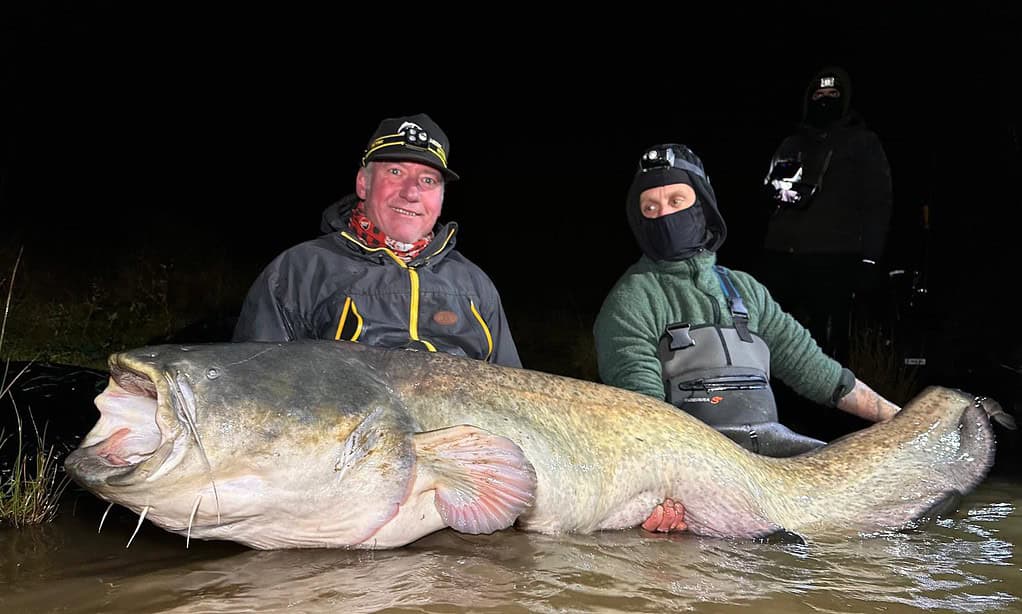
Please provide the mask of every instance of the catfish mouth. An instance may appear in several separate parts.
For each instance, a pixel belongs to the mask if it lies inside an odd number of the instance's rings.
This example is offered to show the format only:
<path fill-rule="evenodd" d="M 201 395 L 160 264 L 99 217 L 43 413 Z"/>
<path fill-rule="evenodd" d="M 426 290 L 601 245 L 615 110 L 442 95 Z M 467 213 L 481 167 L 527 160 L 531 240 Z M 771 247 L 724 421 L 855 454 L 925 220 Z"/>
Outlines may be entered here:
<path fill-rule="evenodd" d="M 100 418 L 75 451 L 68 456 L 65 466 L 76 480 L 84 485 L 122 485 L 139 480 L 152 479 L 170 468 L 164 465 L 176 447 L 177 435 L 176 420 L 168 419 L 167 414 L 174 415 L 161 400 L 158 386 L 149 376 L 126 366 L 117 361 L 111 361 L 110 380 L 105 390 L 96 398 L 95 403 L 100 412 Z M 171 397 L 192 398 L 190 387 L 186 393 L 176 387 Z"/>

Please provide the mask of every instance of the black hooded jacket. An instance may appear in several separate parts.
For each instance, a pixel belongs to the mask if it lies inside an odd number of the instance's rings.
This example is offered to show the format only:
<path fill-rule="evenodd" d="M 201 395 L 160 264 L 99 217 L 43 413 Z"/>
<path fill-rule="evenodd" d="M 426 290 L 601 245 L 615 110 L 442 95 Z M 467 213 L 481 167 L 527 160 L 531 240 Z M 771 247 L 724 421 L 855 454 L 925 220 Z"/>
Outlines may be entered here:
<path fill-rule="evenodd" d="M 341 339 L 385 347 L 405 347 L 465 356 L 507 366 L 522 367 L 497 290 L 487 275 L 454 248 L 457 226 L 453 221 L 434 228 L 434 240 L 415 258 L 406 264 L 387 248 L 369 248 L 356 239 L 347 227 L 351 213 L 358 201 L 354 193 L 325 209 L 321 223 L 327 234 L 285 250 L 266 267 L 252 285 L 245 300 L 233 336 L 233 341 L 290 341 L 298 339 Z"/>
<path fill-rule="evenodd" d="M 782 142 L 773 156 L 771 168 L 780 160 L 799 159 L 803 169 L 803 182 L 819 184 L 816 194 L 801 207 L 779 206 L 769 221 L 764 246 L 769 251 L 797 254 L 845 254 L 878 262 L 883 255 L 892 213 L 892 191 L 890 167 L 879 137 L 867 127 L 859 114 L 850 106 L 851 84 L 847 72 L 837 67 L 829 67 L 818 71 L 807 88 L 803 100 L 803 121 L 794 133 Z M 825 127 L 814 126 L 807 121 L 811 94 L 818 88 L 820 76 L 835 75 L 842 93 L 840 118 Z"/>

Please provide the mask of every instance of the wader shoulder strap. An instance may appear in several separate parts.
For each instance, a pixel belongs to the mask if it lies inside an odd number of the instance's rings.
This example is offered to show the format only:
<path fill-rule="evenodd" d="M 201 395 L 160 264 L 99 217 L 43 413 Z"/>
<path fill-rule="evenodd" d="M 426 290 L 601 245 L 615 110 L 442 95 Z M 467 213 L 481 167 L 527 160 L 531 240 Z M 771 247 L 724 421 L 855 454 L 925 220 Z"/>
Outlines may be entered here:
<path fill-rule="evenodd" d="M 748 328 L 749 314 L 740 295 L 734 285 L 726 269 L 718 265 L 714 265 L 714 269 L 718 277 L 721 287 L 728 302 L 729 308 L 734 322 L 734 326 L 741 340 L 748 343 L 753 342 Z"/>

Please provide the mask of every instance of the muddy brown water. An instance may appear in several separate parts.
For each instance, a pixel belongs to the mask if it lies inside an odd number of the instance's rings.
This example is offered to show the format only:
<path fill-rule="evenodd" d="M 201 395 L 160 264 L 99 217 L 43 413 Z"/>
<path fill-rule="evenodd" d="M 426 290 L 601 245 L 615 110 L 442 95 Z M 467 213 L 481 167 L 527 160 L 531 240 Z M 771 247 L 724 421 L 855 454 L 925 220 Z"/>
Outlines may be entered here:
<path fill-rule="evenodd" d="M 915 530 L 825 544 L 755 543 L 703 538 L 690 535 L 652 536 L 636 530 L 583 535 L 548 536 L 510 530 L 491 535 L 470 536 L 442 530 L 401 549 L 385 551 L 305 550 L 255 551 L 227 542 L 190 541 L 145 523 L 127 548 L 138 517 L 122 508 L 113 507 L 100 533 L 96 533 L 105 505 L 87 493 L 69 489 L 56 522 L 42 527 L 0 530 L 0 613 L 299 612 L 765 612 L 1022 612 L 1022 574 L 1018 551 L 1022 541 L 1022 477 L 993 475 L 946 517 Z"/>

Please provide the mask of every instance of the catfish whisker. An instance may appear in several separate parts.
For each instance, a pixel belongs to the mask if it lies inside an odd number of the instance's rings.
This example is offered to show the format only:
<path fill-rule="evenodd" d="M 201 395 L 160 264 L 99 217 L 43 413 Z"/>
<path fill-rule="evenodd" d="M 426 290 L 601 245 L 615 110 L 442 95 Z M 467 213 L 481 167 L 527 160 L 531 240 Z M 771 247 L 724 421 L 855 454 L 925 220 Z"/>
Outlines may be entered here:
<path fill-rule="evenodd" d="M 217 524 L 221 524 L 221 512 L 218 492 L 213 475 L 212 468 L 202 442 L 199 436 L 195 420 L 196 407 L 195 400 L 188 382 L 185 376 L 178 373 L 175 379 L 171 381 L 170 374 L 165 375 L 171 389 L 181 402 L 183 418 L 196 444 L 204 464 L 209 474 L 217 510 Z"/>
<path fill-rule="evenodd" d="M 137 526 L 126 546 L 126 549 L 129 548 L 133 540 L 137 534 L 139 530 L 150 507 L 149 505 L 145 506 L 140 514 Z"/>
<path fill-rule="evenodd" d="M 202 497 L 199 495 L 196 499 L 190 514 L 188 525 L 186 540 L 186 549 L 190 546 L 190 534 L 193 522 Z"/>
<path fill-rule="evenodd" d="M 97 530 L 97 534 L 101 533 L 102 527 L 109 512 L 112 508 L 115 503 L 111 502 L 106 509 L 103 514 L 100 521 L 99 526 Z"/>

